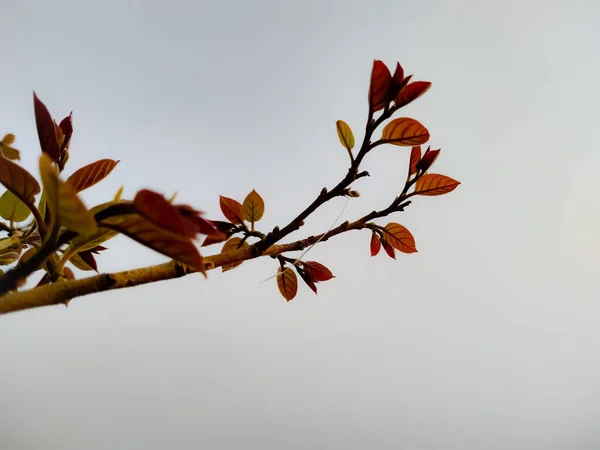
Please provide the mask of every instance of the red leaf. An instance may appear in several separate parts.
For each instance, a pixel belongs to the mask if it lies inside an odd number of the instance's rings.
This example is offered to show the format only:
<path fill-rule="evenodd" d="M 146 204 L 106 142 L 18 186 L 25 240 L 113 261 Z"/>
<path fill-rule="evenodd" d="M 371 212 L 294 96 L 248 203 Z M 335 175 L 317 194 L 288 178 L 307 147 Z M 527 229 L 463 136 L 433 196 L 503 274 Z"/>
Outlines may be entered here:
<path fill-rule="evenodd" d="M 155 251 L 194 268 L 204 274 L 206 274 L 202 257 L 190 239 L 182 235 L 171 232 L 161 228 L 147 218 L 137 214 L 127 214 L 129 215 L 111 217 L 100 223 L 100 226 L 112 229 L 125 235 L 147 247 L 151 248 Z"/>
<path fill-rule="evenodd" d="M 443 195 L 452 191 L 461 183 L 447 176 L 436 174 L 425 174 L 419 178 L 415 184 L 415 189 L 414 193 L 418 195 L 431 196 Z"/>
<path fill-rule="evenodd" d="M 397 118 L 386 125 L 383 130 L 382 135 L 382 142 L 400 146 L 413 146 L 425 143 L 430 137 L 427 129 L 419 122 L 410 118 Z"/>
<path fill-rule="evenodd" d="M 211 221 L 212 224 L 217 228 L 217 232 L 208 236 L 206 238 L 201 246 L 204 247 L 216 243 L 222 242 L 228 239 L 236 230 L 236 226 L 228 222 L 220 221 Z"/>
<path fill-rule="evenodd" d="M 316 295 L 317 293 L 317 288 L 315 283 L 306 272 L 296 265 L 295 267 L 298 273 L 303 280 Z"/>
<path fill-rule="evenodd" d="M 421 156 L 421 150 L 420 146 L 414 146 L 411 151 L 409 169 L 409 174 L 411 175 L 417 173 L 417 166 L 420 160 Z"/>
<path fill-rule="evenodd" d="M 58 142 L 56 133 L 55 124 L 46 106 L 42 103 L 34 92 L 34 110 L 38 135 L 42 152 L 47 153 L 54 162 L 58 161 L 61 153 Z"/>
<path fill-rule="evenodd" d="M 379 252 L 381 248 L 381 242 L 378 234 L 374 232 L 372 232 L 371 240 L 370 245 L 370 250 L 371 256 L 376 256 Z"/>
<path fill-rule="evenodd" d="M 208 235 L 221 234 L 217 228 L 212 222 L 201 217 L 202 212 L 195 209 L 188 205 L 180 204 L 182 205 L 174 205 L 175 209 L 177 209 L 189 233 L 194 236 L 197 234 L 203 234 Z"/>
<path fill-rule="evenodd" d="M 392 78 L 389 70 L 383 62 L 379 60 L 375 60 L 373 65 L 370 82 L 369 95 L 369 103 L 372 111 L 375 112 L 382 109 L 389 104 L 390 100 L 389 95 L 390 87 Z"/>
<path fill-rule="evenodd" d="M 303 262 L 303 267 L 308 276 L 314 281 L 317 282 L 326 281 L 334 277 L 330 270 L 326 267 L 318 262 L 312 261 Z"/>
<path fill-rule="evenodd" d="M 139 212 L 149 220 L 159 227 L 176 234 L 188 237 L 194 237 L 195 233 L 188 229 L 184 223 L 182 217 L 177 209 L 162 195 L 152 191 L 146 189 L 138 191 L 133 201 L 133 204 Z"/>
<path fill-rule="evenodd" d="M 118 159 L 117 161 L 109 159 L 102 159 L 87 165 L 77 170 L 70 176 L 68 178 L 66 182 L 71 184 L 78 193 L 96 184 L 108 176 L 120 161 Z"/>
<path fill-rule="evenodd" d="M 297 292 L 297 278 L 295 272 L 289 267 L 282 270 L 279 266 L 277 273 L 277 283 L 279 290 L 282 295 L 288 302 L 294 298 Z"/>
<path fill-rule="evenodd" d="M 61 147 L 61 151 L 67 150 L 69 146 L 73 131 L 72 120 L 72 112 L 60 122 L 59 127 L 64 135 L 64 139 L 63 143 Z"/>
<path fill-rule="evenodd" d="M 387 242 L 396 249 L 397 249 L 405 253 L 412 253 L 417 252 L 415 244 L 414 238 L 407 228 L 397 223 L 387 223 L 383 231 Z"/>
<path fill-rule="evenodd" d="M 390 258 L 395 259 L 396 259 L 395 252 L 394 248 L 383 238 L 382 237 L 381 242 L 383 247 L 386 252 Z"/>
<path fill-rule="evenodd" d="M 224 215 L 230 222 L 235 223 L 243 223 L 244 211 L 243 205 L 233 199 L 222 196 L 220 196 L 220 207 Z"/>
<path fill-rule="evenodd" d="M 417 165 L 417 170 L 422 172 L 426 172 L 433 164 L 439 155 L 440 150 L 432 150 L 428 149 L 423 156 Z"/>
<path fill-rule="evenodd" d="M 395 98 L 394 101 L 397 107 L 399 108 L 407 105 L 425 93 L 431 86 L 431 82 L 419 81 L 409 84 L 402 88 Z"/>
<path fill-rule="evenodd" d="M 78 253 L 78 254 L 83 261 L 95 271 L 98 272 L 97 268 L 97 264 L 91 250 L 86 250 L 88 251 L 83 251 Z"/>

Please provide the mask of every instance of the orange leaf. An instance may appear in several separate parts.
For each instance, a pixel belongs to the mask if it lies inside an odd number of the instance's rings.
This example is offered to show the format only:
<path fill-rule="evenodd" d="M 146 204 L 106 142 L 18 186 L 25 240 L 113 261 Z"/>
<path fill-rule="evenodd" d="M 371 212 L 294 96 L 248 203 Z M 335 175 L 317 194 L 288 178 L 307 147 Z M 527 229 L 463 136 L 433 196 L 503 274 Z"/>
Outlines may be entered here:
<path fill-rule="evenodd" d="M 355 144 L 355 140 L 351 129 L 347 123 L 342 120 L 338 120 L 336 123 L 336 128 L 339 140 L 344 147 L 348 150 L 352 150 Z"/>
<path fill-rule="evenodd" d="M 396 249 L 405 253 L 412 253 L 417 252 L 415 244 L 414 238 L 407 228 L 397 223 L 392 223 L 387 224 L 383 230 L 387 242 Z"/>
<path fill-rule="evenodd" d="M 50 156 L 51 160 L 55 162 L 59 160 L 61 153 L 56 132 L 56 126 L 46 106 L 42 103 L 34 92 L 34 110 L 38 135 L 42 151 Z"/>
<path fill-rule="evenodd" d="M 263 217 L 265 205 L 263 200 L 261 196 L 254 190 L 246 196 L 243 204 L 244 216 L 245 220 L 252 223 L 259 221 Z"/>
<path fill-rule="evenodd" d="M 395 145 L 404 146 L 413 146 L 425 143 L 429 138 L 429 131 L 419 122 L 410 118 L 399 118 L 392 121 L 383 129 L 382 136 L 382 141 Z"/>
<path fill-rule="evenodd" d="M 279 266 L 277 273 L 277 283 L 279 290 L 282 295 L 288 302 L 294 298 L 297 292 L 298 285 L 297 284 L 297 278 L 295 273 L 290 267 L 283 269 Z"/>
<path fill-rule="evenodd" d="M 415 189 L 414 193 L 417 195 L 432 196 L 442 195 L 452 191 L 461 183 L 451 178 L 440 174 L 426 174 L 419 178 L 415 184 Z"/>
<path fill-rule="evenodd" d="M 383 62 L 379 60 L 375 60 L 373 65 L 370 82 L 369 97 L 369 103 L 372 111 L 375 112 L 382 109 L 389 104 L 390 100 L 388 97 L 392 78 L 389 70 Z"/>
<path fill-rule="evenodd" d="M 40 186 L 36 179 L 27 171 L 15 163 L 4 158 L 0 157 L 0 182 L 18 198 L 31 209 L 35 203 L 35 197 L 40 191 Z"/>
<path fill-rule="evenodd" d="M 373 232 L 372 233 L 370 245 L 370 250 L 371 256 L 376 256 L 379 252 L 381 248 L 381 242 L 379 237 L 377 233 Z"/>
<path fill-rule="evenodd" d="M 396 96 L 394 100 L 395 103 L 398 108 L 402 107 L 410 103 L 415 100 L 426 92 L 431 86 L 431 82 L 419 81 L 408 84 L 402 88 Z"/>
<path fill-rule="evenodd" d="M 321 264 L 317 262 L 313 261 L 303 262 L 303 269 L 312 280 L 316 282 L 326 281 L 335 278 L 331 272 L 328 268 Z"/>
<path fill-rule="evenodd" d="M 168 231 L 159 227 L 146 218 L 138 214 L 129 214 L 121 216 L 113 216 L 100 223 L 101 226 L 112 229 L 126 235 L 139 243 L 155 251 L 194 268 L 205 275 L 205 270 L 202 257 L 190 239 L 186 237 Z"/>
<path fill-rule="evenodd" d="M 119 162 L 109 159 L 102 159 L 87 165 L 74 172 L 66 181 L 66 182 L 71 184 L 74 188 L 76 192 L 80 192 L 90 187 L 104 179 L 114 168 Z"/>
<path fill-rule="evenodd" d="M 243 218 L 245 214 L 242 204 L 233 199 L 222 196 L 220 196 L 220 207 L 224 215 L 230 222 L 235 223 L 243 223 Z"/>
<path fill-rule="evenodd" d="M 439 156 L 440 150 L 432 150 L 428 149 L 423 156 L 417 165 L 417 170 L 422 172 L 426 172 L 433 164 Z"/>
<path fill-rule="evenodd" d="M 417 173 L 417 164 L 419 163 L 421 156 L 421 150 L 420 146 L 414 146 L 411 151 L 410 159 L 409 172 L 410 175 Z"/>
<path fill-rule="evenodd" d="M 382 237 L 381 242 L 383 247 L 386 252 L 390 258 L 395 259 L 396 259 L 395 253 L 395 249 L 383 238 Z"/>
<path fill-rule="evenodd" d="M 225 243 L 221 251 L 221 254 L 236 250 L 240 248 L 248 247 L 250 245 L 245 241 L 241 244 L 243 238 L 237 237 L 233 237 Z M 230 270 L 242 264 L 243 261 L 222 265 L 222 272 Z"/>

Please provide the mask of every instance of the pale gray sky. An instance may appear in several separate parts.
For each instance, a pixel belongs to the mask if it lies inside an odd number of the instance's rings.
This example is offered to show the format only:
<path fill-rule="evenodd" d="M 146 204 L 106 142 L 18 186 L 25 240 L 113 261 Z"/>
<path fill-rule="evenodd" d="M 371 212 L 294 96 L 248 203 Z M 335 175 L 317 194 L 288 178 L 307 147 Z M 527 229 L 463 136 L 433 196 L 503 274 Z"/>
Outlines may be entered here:
<path fill-rule="evenodd" d="M 600 8 L 596 1 L 293 1 L 213 2 L 1 0 L 0 132 L 14 132 L 26 166 L 36 171 L 39 148 L 32 111 L 32 89 L 59 119 L 73 110 L 75 129 L 68 172 L 102 157 L 122 160 L 109 179 L 83 196 L 89 205 L 108 200 L 122 183 L 130 197 L 142 186 L 173 193 L 218 219 L 218 194 L 241 199 L 254 188 L 266 199 L 264 229 L 287 222 L 325 186 L 333 186 L 346 171 L 347 154 L 336 139 L 335 120 L 344 119 L 362 139 L 369 71 L 374 57 L 392 66 L 397 60 L 418 79 L 433 81 L 433 89 L 402 113 L 422 121 L 432 133 L 431 146 L 443 148 L 435 169 L 464 183 L 445 197 L 421 198 L 394 219 L 408 227 L 417 239 L 418 254 L 369 258 L 369 232 L 349 233 L 315 248 L 310 256 L 331 268 L 337 278 L 321 285 L 317 298 L 305 286 L 288 305 L 279 295 L 274 281 L 259 283 L 276 272 L 272 259 L 249 262 L 231 273 L 210 272 L 208 282 L 200 275 L 76 300 L 70 305 L 14 314 L 0 318 L 0 446 L 3 450 L 148 449 L 512 449 L 600 449 L 600 322 L 599 239 L 600 95 Z M 386 205 L 399 188 L 406 169 L 407 149 L 382 146 L 365 161 L 372 177 L 356 183 L 362 197 L 349 203 L 344 220 Z M 166 259 L 120 237 L 98 258 L 100 269 L 113 271 L 160 262 Z M 344 205 L 340 199 L 315 215 L 298 237 L 327 228 Z"/>

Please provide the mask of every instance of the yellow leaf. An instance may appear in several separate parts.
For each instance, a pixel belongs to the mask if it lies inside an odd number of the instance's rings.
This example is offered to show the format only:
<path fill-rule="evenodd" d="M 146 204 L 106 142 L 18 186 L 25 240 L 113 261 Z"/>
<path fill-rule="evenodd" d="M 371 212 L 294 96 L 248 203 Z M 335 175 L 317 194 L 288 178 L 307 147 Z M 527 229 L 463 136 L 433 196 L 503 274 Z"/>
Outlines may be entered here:
<path fill-rule="evenodd" d="M 351 129 L 347 123 L 339 119 L 336 123 L 336 128 L 339 139 L 342 145 L 348 150 L 352 150 L 355 144 L 355 140 Z"/>
<path fill-rule="evenodd" d="M 10 133 L 8 134 L 6 134 L 2 140 L 2 144 L 3 143 L 10 146 L 11 145 L 14 143 L 15 139 L 15 135 Z"/>
<path fill-rule="evenodd" d="M 6 220 L 12 220 L 16 222 L 23 222 L 28 218 L 31 212 L 27 205 L 14 195 L 11 191 L 7 190 L 0 198 L 0 216 Z"/>
<path fill-rule="evenodd" d="M 96 221 L 91 213 L 79 198 L 73 186 L 60 180 L 49 156 L 44 152 L 40 158 L 40 172 L 47 199 L 47 205 L 53 217 L 58 220 L 60 225 L 70 230 L 84 234 L 92 234 L 97 228 Z"/>
<path fill-rule="evenodd" d="M 259 221 L 263 217 L 265 204 L 261 196 L 254 190 L 247 195 L 243 203 L 243 207 L 245 216 L 245 220 L 253 223 Z"/>
<path fill-rule="evenodd" d="M 75 253 L 69 260 L 74 266 L 83 271 L 93 271 L 94 269 L 87 264 L 79 255 L 78 253 Z"/>
<path fill-rule="evenodd" d="M 20 151 L 12 147 L 4 142 L 0 142 L 0 153 L 6 158 L 10 160 L 20 160 Z"/>
<path fill-rule="evenodd" d="M 233 237 L 225 243 L 220 253 L 225 253 L 236 250 L 236 249 L 241 248 L 248 247 L 249 245 L 245 240 L 243 244 L 241 244 L 243 238 L 237 237 Z M 222 265 L 222 272 L 230 270 L 242 264 L 244 262 L 242 261 L 238 262 Z"/>

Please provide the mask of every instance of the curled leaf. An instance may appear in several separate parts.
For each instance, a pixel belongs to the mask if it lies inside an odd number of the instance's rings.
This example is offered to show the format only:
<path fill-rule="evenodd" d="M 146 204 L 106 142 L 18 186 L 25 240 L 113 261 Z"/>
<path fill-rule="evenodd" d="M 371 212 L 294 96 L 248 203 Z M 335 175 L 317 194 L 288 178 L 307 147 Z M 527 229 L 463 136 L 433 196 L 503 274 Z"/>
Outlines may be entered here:
<path fill-rule="evenodd" d="M 73 131 L 72 120 L 72 112 L 60 122 L 59 127 L 64 137 L 61 146 L 61 152 L 68 150 Z"/>
<path fill-rule="evenodd" d="M 422 172 L 426 172 L 433 164 L 439 156 L 440 150 L 432 150 L 428 149 L 423 156 L 417 165 L 417 170 Z"/>
<path fill-rule="evenodd" d="M 297 266 L 295 266 L 297 272 L 310 289 L 316 294 L 317 294 L 317 289 L 316 284 L 310 277 L 301 267 Z"/>
<path fill-rule="evenodd" d="M 381 243 L 384 249 L 390 258 L 395 259 L 396 259 L 395 253 L 395 249 L 383 238 L 381 238 Z"/>
<path fill-rule="evenodd" d="M 390 86 L 392 79 L 390 72 L 386 65 L 381 60 L 374 60 L 370 81 L 369 96 L 369 104 L 372 111 L 376 112 L 386 107 L 390 102 L 392 98 L 389 98 Z"/>
<path fill-rule="evenodd" d="M 376 256 L 379 252 L 381 248 L 381 242 L 378 234 L 374 232 L 372 232 L 370 244 L 370 252 L 371 256 Z"/>
<path fill-rule="evenodd" d="M 344 147 L 350 152 L 354 147 L 355 141 L 352 130 L 348 124 L 342 120 L 338 120 L 336 123 L 336 128 L 339 140 Z"/>
<path fill-rule="evenodd" d="M 382 133 L 382 142 L 400 146 L 415 146 L 425 143 L 430 137 L 427 129 L 419 122 L 410 118 L 397 118 L 385 126 Z"/>
<path fill-rule="evenodd" d="M 104 179 L 114 168 L 120 161 L 116 161 L 109 159 L 102 159 L 87 165 L 75 171 L 66 181 L 72 185 L 76 192 L 80 192 L 94 185 Z"/>
<path fill-rule="evenodd" d="M 387 224 L 383 230 L 385 236 L 385 240 L 396 249 L 405 253 L 413 253 L 417 251 L 414 238 L 408 229 L 400 224 L 391 222 Z"/>
<path fill-rule="evenodd" d="M 263 217 L 265 205 L 263 200 L 261 196 L 253 189 L 246 197 L 243 203 L 244 219 L 249 222 L 254 223 L 259 221 Z"/>
<path fill-rule="evenodd" d="M 414 146 L 411 151 L 409 167 L 409 175 L 413 175 L 413 174 L 417 173 L 417 166 L 420 160 L 421 156 L 421 147 L 419 146 Z"/>
<path fill-rule="evenodd" d="M 61 152 L 56 131 L 57 126 L 56 125 L 44 103 L 42 103 L 34 92 L 34 110 L 38 135 L 42 152 L 48 155 L 53 162 L 58 162 Z"/>
<path fill-rule="evenodd" d="M 431 82 L 419 81 L 408 84 L 402 88 L 396 96 L 394 100 L 395 103 L 398 108 L 405 106 L 415 100 L 426 92 L 431 86 Z"/>
<path fill-rule="evenodd" d="M 419 178 L 415 184 L 415 189 L 414 193 L 418 195 L 431 196 L 443 195 L 452 191 L 461 183 L 442 174 L 425 174 Z"/>
<path fill-rule="evenodd" d="M 279 290 L 281 294 L 288 302 L 293 299 L 296 295 L 298 286 L 297 283 L 297 278 L 295 273 L 290 267 L 283 269 L 279 266 L 277 273 L 277 283 Z"/>

